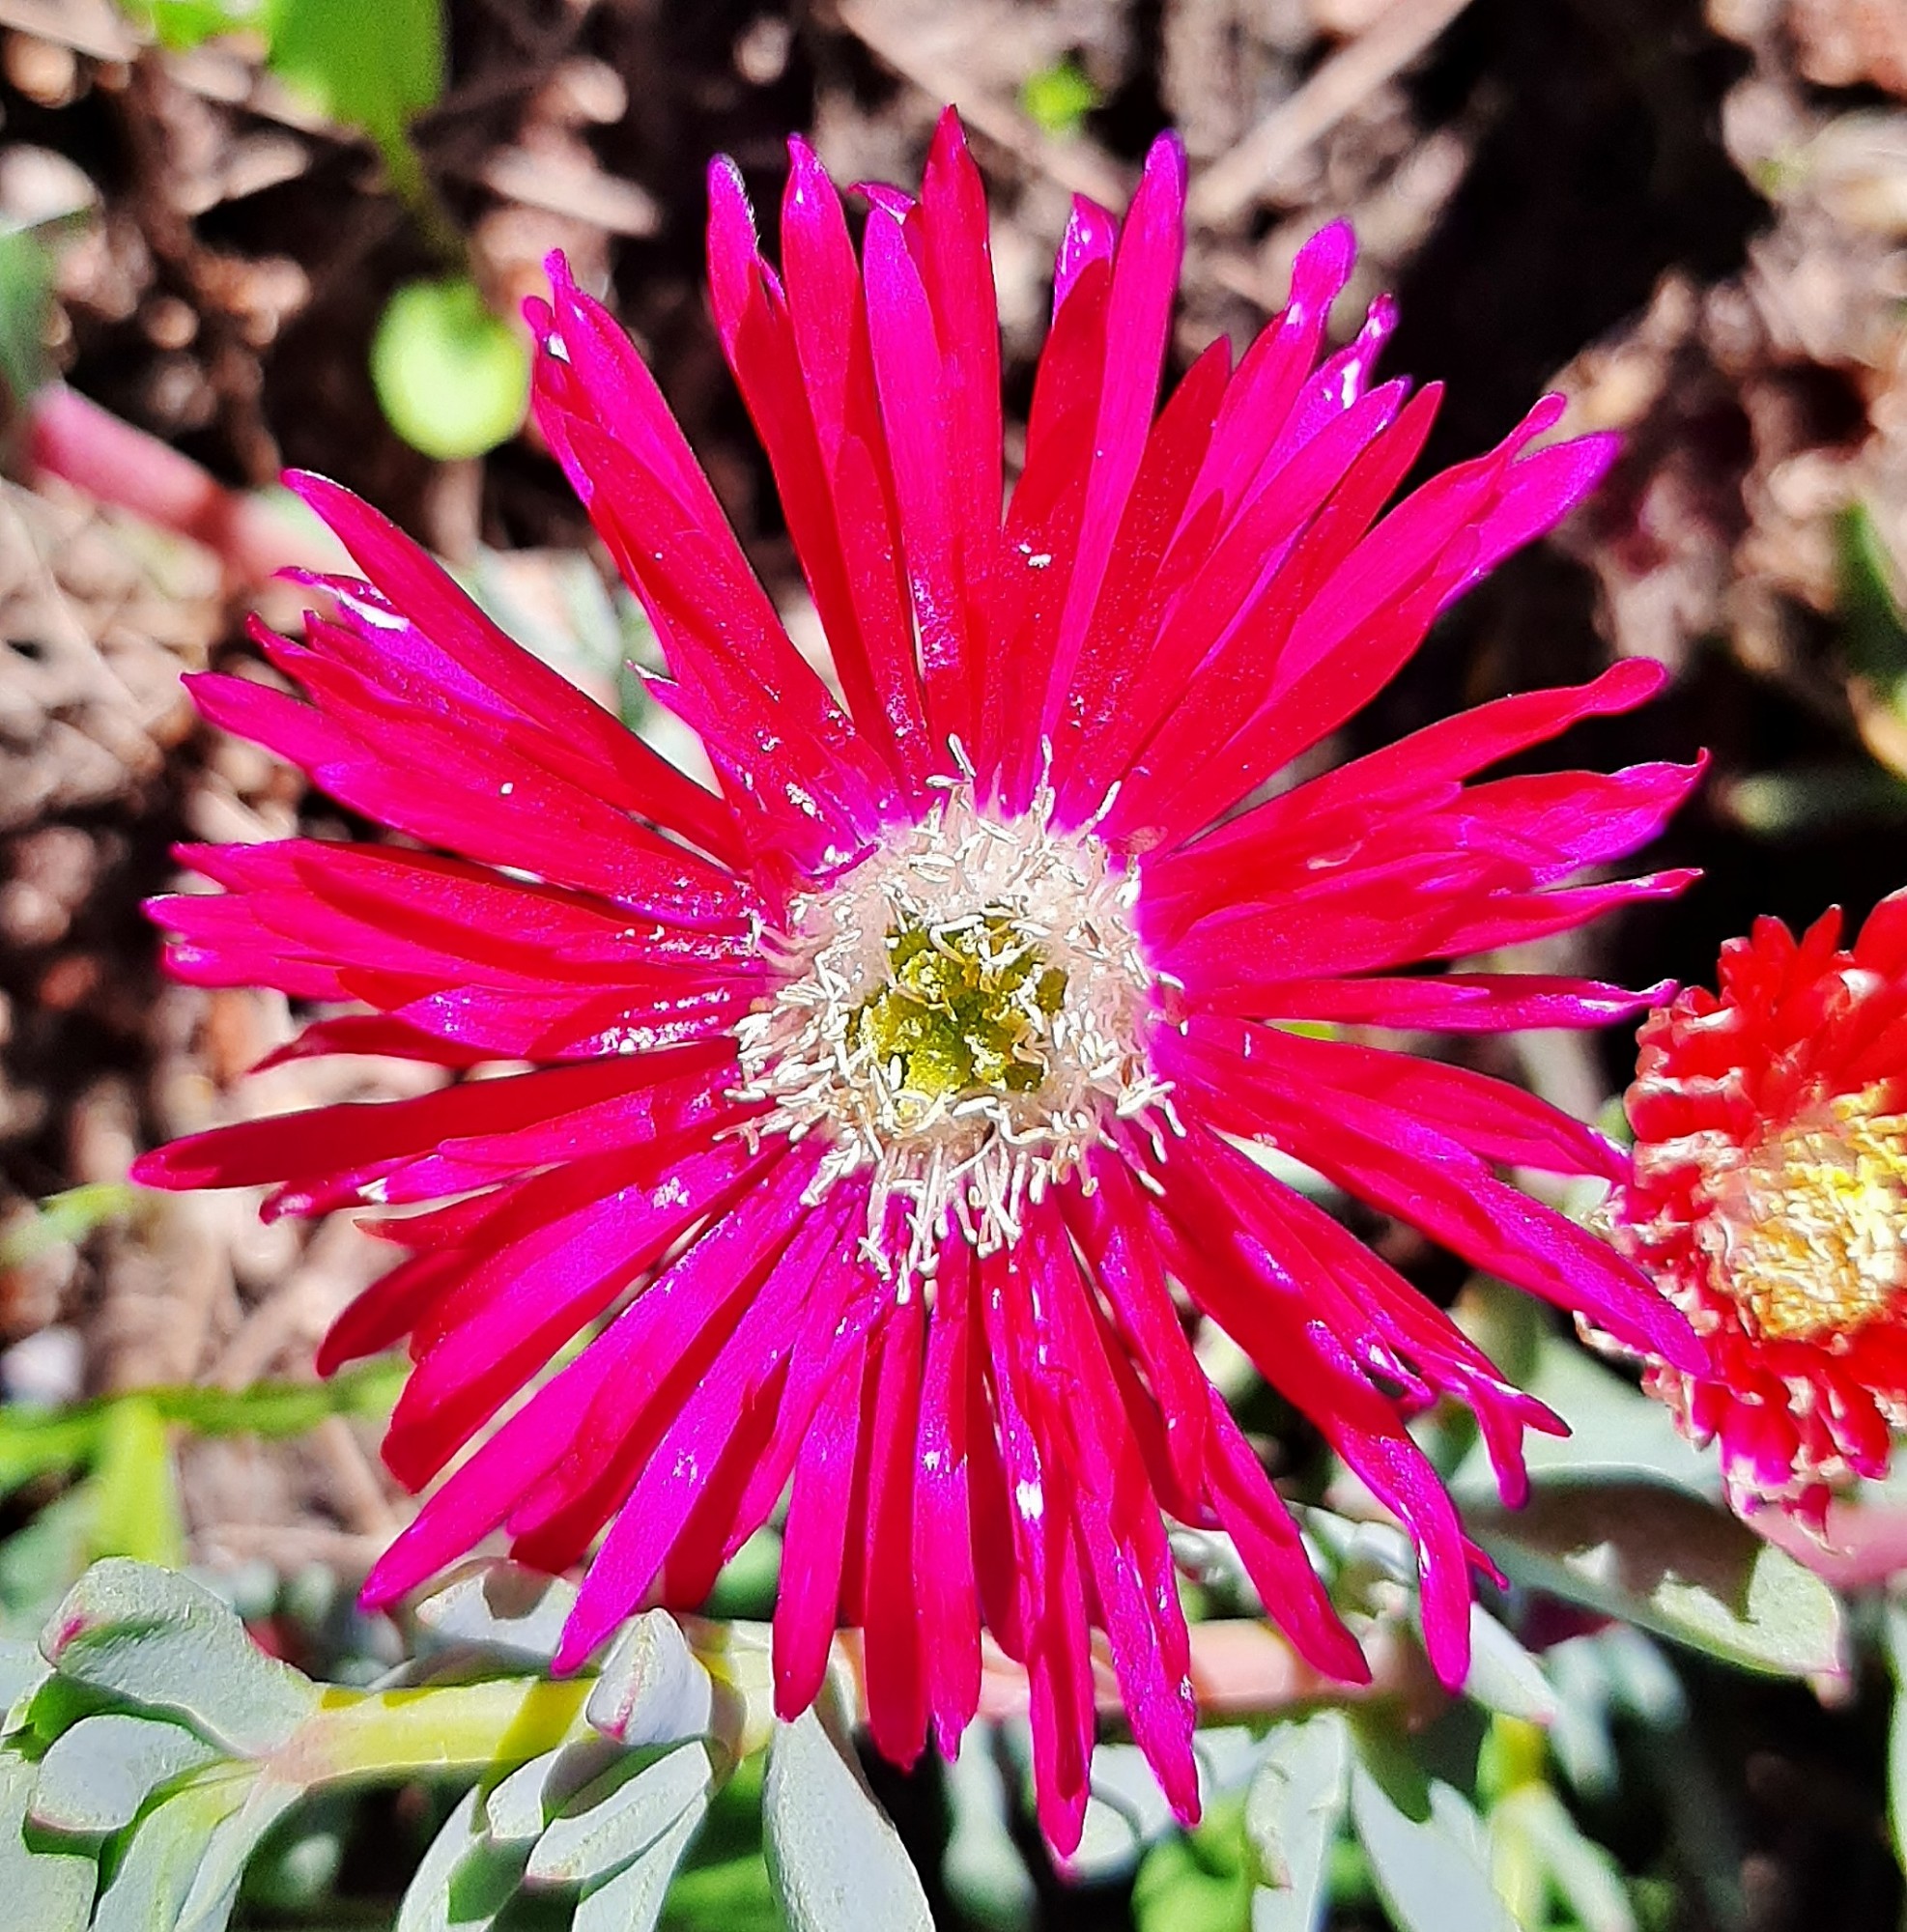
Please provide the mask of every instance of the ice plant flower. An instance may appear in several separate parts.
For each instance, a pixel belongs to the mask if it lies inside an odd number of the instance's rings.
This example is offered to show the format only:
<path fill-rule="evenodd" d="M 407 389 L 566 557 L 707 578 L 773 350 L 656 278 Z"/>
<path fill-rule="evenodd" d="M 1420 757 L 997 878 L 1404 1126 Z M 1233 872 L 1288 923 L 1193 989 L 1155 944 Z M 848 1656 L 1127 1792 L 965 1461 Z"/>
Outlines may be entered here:
<path fill-rule="evenodd" d="M 1819 1531 L 1833 1486 L 1886 1473 L 1893 1430 L 1907 1424 L 1907 893 L 1874 909 L 1851 949 L 1842 947 L 1840 913 L 1830 911 L 1797 941 L 1779 921 L 1765 918 L 1721 952 L 1718 993 L 1693 987 L 1645 1021 L 1628 1112 L 1635 1130 L 1634 1179 L 1611 1199 L 1620 1238 L 1710 1344 L 1706 1372 L 1655 1361 L 1644 1379 L 1695 1442 L 1716 1441 L 1729 1496 L 1740 1510 L 1778 1504 Z"/>
<path fill-rule="evenodd" d="M 1412 654 L 1437 611 L 1590 489 L 1610 453 L 1603 439 L 1530 449 L 1561 404 L 1383 512 L 1422 447 L 1437 397 L 1370 381 L 1391 307 L 1321 360 L 1326 315 L 1352 263 L 1348 230 L 1324 229 L 1296 261 L 1290 304 L 1234 368 L 1218 343 L 1156 408 L 1181 244 L 1182 152 L 1159 142 L 1124 221 L 1080 202 L 1065 236 L 1020 472 L 1006 502 L 997 327 L 982 181 L 951 115 L 934 139 L 919 199 L 877 186 L 858 258 L 838 194 L 797 140 L 771 270 L 732 166 L 712 170 L 709 258 L 715 324 L 770 458 L 832 657 L 832 688 L 790 644 L 643 363 L 555 260 L 551 302 L 534 304 L 537 419 L 653 623 L 669 669 L 652 694 L 700 736 L 720 790 L 695 783 L 500 635 L 441 572 L 373 511 L 322 480 L 297 482 L 362 567 L 299 643 L 260 639 L 299 697 L 230 675 L 196 680 L 205 715 L 287 755 L 342 803 L 440 852 L 303 840 L 185 854 L 222 892 L 161 901 L 178 974 L 369 1009 L 316 1017 L 288 1051 L 531 1064 L 407 1100 L 230 1125 L 147 1157 L 149 1183 L 275 1185 L 270 1214 L 375 1203 L 407 1257 L 338 1320 L 320 1366 L 409 1339 L 415 1361 L 384 1451 L 408 1485 L 433 1483 L 574 1337 L 592 1338 L 441 1483 L 368 1579 L 368 1601 L 388 1603 L 500 1527 L 528 1564 L 590 1563 L 559 1659 L 574 1665 L 640 1603 L 697 1604 L 725 1561 L 789 1492 L 774 1638 L 779 1708 L 796 1714 L 817 1693 L 838 1622 L 862 1628 L 871 1736 L 894 1761 L 954 1745 L 977 1706 L 982 1628 L 1028 1671 L 1041 1823 L 1062 1851 L 1078 1841 L 1095 1718 L 1092 1632 L 1101 1632 L 1132 1728 L 1181 1817 L 1197 1812 L 1189 1654 L 1166 1522 L 1222 1528 L 1295 1648 L 1343 1679 L 1365 1671 L 1282 1502 L 1189 1345 L 1194 1310 L 1224 1327 L 1415 1536 L 1429 1652 L 1447 1680 L 1465 1675 L 1471 1547 L 1405 1417 L 1441 1395 L 1474 1408 L 1511 1495 L 1522 1490 L 1522 1431 L 1558 1426 L 1396 1273 L 1249 1151 L 1277 1148 L 1486 1268 L 1694 1371 L 1698 1346 L 1628 1261 L 1500 1178 L 1506 1166 L 1621 1178 L 1609 1145 L 1518 1089 L 1324 1031 L 1595 1026 L 1648 1003 L 1599 981 L 1415 970 L 1558 931 L 1683 880 L 1571 881 L 1647 841 L 1694 780 L 1687 768 L 1470 780 L 1585 719 L 1639 704 L 1660 673 L 1632 662 L 1584 687 L 1504 697 L 1268 797 L 1267 783 L 1335 730 Z"/>

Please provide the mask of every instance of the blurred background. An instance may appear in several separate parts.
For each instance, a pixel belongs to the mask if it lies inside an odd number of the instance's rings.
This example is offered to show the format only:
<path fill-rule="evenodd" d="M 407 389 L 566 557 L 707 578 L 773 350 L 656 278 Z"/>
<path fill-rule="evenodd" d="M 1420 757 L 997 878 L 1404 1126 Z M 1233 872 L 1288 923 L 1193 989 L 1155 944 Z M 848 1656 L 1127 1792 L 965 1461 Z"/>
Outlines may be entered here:
<path fill-rule="evenodd" d="M 721 359 L 701 292 L 705 164 L 728 153 L 770 215 L 799 129 L 837 180 L 914 181 L 941 102 L 959 104 L 989 184 L 1010 412 L 1025 411 L 1070 194 L 1122 205 L 1152 137 L 1176 127 L 1192 159 L 1191 224 L 1174 367 L 1222 332 L 1241 346 L 1283 300 L 1294 251 L 1324 220 L 1351 217 L 1363 256 L 1333 326 L 1347 335 L 1380 289 L 1403 303 L 1385 370 L 1450 384 L 1427 466 L 1474 454 L 1550 385 L 1571 397 L 1568 430 L 1620 429 L 1626 454 L 1596 502 L 1452 612 L 1406 676 L 1347 735 L 1352 750 L 1510 689 L 1587 677 L 1618 654 L 1657 657 L 1676 673 L 1670 697 L 1566 746 L 1591 764 L 1713 752 L 1712 777 L 1658 857 L 1706 868 L 1689 895 L 1514 964 L 1710 980 L 1717 946 L 1763 911 L 1803 923 L 1837 901 L 1856 918 L 1907 875 L 1907 5 L 1888 0 L 0 0 L 0 360 L 7 395 L 0 502 L 0 1628 L 27 1634 L 90 1555 L 115 1548 L 213 1573 L 270 1642 L 332 1674 L 375 1675 L 397 1639 L 349 1610 L 349 1592 L 406 1508 L 375 1459 L 398 1371 L 381 1364 L 314 1390 L 312 1343 L 384 1259 L 347 1220 L 260 1227 L 249 1197 L 141 1199 L 123 1184 L 133 1152 L 166 1135 L 301 1104 L 413 1092 L 436 1074 L 364 1060 L 240 1076 L 293 1031 L 282 996 L 162 986 L 138 901 L 169 883 L 171 841 L 361 833 L 270 755 L 195 725 L 178 674 L 249 657 L 244 613 L 295 624 L 299 601 L 271 573 L 331 554 L 272 484 L 284 465 L 314 468 L 364 494 L 439 552 L 525 641 L 646 729 L 624 660 L 650 647 L 548 452 L 520 424 L 527 358 L 515 312 L 555 246 L 636 334 L 796 638 L 819 644 L 767 474 Z M 1599 1823 L 1631 1868 L 1663 1868 L 1662 1925 L 1892 1927 L 1901 1893 L 1885 1833 L 1884 1708 L 1842 1685 L 1838 1702 L 1680 1664 L 1680 1807 L 1624 1786 Z M 1608 1116 L 1634 1064 L 1622 1035 L 1486 1048 L 1483 1059 L 1588 1119 Z M 1043 1879 L 1048 1924 L 1130 1924 L 1125 1882 L 1065 1895 Z M 882 1785 L 937 1887 L 932 1777 Z M 1444 1300 L 1458 1290 L 1447 1261 L 1389 1229 L 1384 1252 Z M 1382 1925 L 1352 1887 L 1335 1924 Z"/>

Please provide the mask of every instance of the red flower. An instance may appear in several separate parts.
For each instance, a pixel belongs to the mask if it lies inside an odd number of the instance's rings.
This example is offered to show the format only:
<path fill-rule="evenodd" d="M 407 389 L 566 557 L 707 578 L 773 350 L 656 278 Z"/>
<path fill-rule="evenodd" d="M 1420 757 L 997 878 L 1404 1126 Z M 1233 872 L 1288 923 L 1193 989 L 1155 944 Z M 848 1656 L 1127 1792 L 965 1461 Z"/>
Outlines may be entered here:
<path fill-rule="evenodd" d="M 1729 1495 L 1739 1509 L 1777 1502 L 1820 1527 L 1831 1485 L 1886 1472 L 1892 1429 L 1907 1422 L 1907 895 L 1895 895 L 1875 909 L 1851 951 L 1840 948 L 1840 913 L 1829 912 L 1797 942 L 1780 922 L 1766 918 L 1721 952 L 1719 996 L 1695 987 L 1646 1020 L 1628 1112 L 1636 1132 L 1634 1182 L 1615 1198 L 1619 1236 L 1710 1344 L 1707 1371 L 1653 1362 L 1646 1380 L 1697 1443 L 1717 1439 Z"/>
<path fill-rule="evenodd" d="M 406 1483 L 429 1484 L 574 1336 L 595 1337 L 438 1489 L 366 1586 L 388 1602 L 502 1525 L 525 1561 L 557 1569 L 595 1553 L 561 1656 L 574 1664 L 640 1602 L 693 1604 L 792 1483 L 774 1642 L 780 1709 L 795 1714 L 816 1694 L 838 1619 L 862 1626 L 873 1739 L 905 1764 L 932 1730 L 950 1750 L 976 1709 L 982 1625 L 1030 1673 L 1040 1819 L 1063 1851 L 1077 1842 L 1095 1721 L 1089 1630 L 1104 1633 L 1134 1731 L 1182 1817 L 1195 1814 L 1194 1695 L 1165 1518 L 1225 1530 L 1291 1641 L 1325 1671 L 1364 1673 L 1277 1493 L 1189 1347 L 1193 1309 L 1223 1325 L 1416 1536 L 1430 1655 L 1453 1683 L 1466 1672 L 1470 1545 L 1404 1418 L 1441 1393 L 1476 1409 L 1508 1493 L 1522 1491 L 1522 1430 L 1560 1426 L 1338 1223 L 1240 1151 L 1274 1145 L 1489 1269 L 1694 1370 L 1694 1338 L 1626 1260 L 1497 1178 L 1506 1165 L 1621 1178 L 1618 1153 L 1529 1094 L 1450 1065 L 1294 1030 L 1291 1021 L 1466 1032 L 1603 1024 L 1649 997 L 1581 980 L 1406 971 L 1568 928 L 1687 876 L 1567 884 L 1649 839 L 1695 776 L 1675 766 L 1467 781 L 1586 718 L 1641 703 L 1661 673 L 1630 663 L 1584 688 L 1505 697 L 1256 804 L 1260 787 L 1344 724 L 1409 657 L 1438 611 L 1589 489 L 1610 453 L 1600 438 L 1529 451 L 1561 404 L 1380 515 L 1423 446 L 1437 394 L 1368 382 L 1392 311 L 1319 363 L 1326 314 L 1352 268 L 1349 231 L 1327 228 L 1299 256 L 1291 304 L 1234 369 L 1214 344 L 1153 418 L 1181 249 L 1183 156 L 1160 141 L 1124 223 L 1081 202 L 1065 238 L 1021 470 L 1006 507 L 996 327 L 982 183 L 951 115 L 934 141 L 920 200 L 874 188 L 862 261 L 813 155 L 794 143 L 778 274 L 763 263 L 734 170 L 714 169 L 709 261 L 717 327 L 769 453 L 839 677 L 839 700 L 787 639 L 647 372 L 612 320 L 553 263 L 553 303 L 535 305 L 538 419 L 652 620 L 670 669 L 653 695 L 699 734 L 722 788 L 702 790 L 499 635 L 439 569 L 364 505 L 314 478 L 298 484 L 364 568 L 299 645 L 261 639 L 308 702 L 229 676 L 197 681 L 206 715 L 290 756 L 348 806 L 460 857 L 304 841 L 186 854 L 225 894 L 161 901 L 175 970 L 201 984 L 265 983 L 370 1013 L 316 1019 L 291 1050 L 536 1064 L 413 1100 L 232 1126 L 148 1156 L 140 1177 L 169 1186 L 277 1183 L 268 1213 L 446 1203 L 377 1224 L 411 1256 L 343 1316 L 320 1366 L 409 1338 L 416 1361 L 384 1451 Z"/>

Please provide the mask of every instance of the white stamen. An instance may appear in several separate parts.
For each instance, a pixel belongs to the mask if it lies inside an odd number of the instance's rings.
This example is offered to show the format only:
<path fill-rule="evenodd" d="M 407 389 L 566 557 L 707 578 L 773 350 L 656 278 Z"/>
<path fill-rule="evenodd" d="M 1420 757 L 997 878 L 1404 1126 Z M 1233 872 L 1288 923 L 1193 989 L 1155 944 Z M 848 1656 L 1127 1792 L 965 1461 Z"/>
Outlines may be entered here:
<path fill-rule="evenodd" d="M 848 1174 L 873 1170 L 864 1253 L 905 1293 L 935 1272 L 940 1242 L 957 1230 L 983 1255 L 1019 1239 L 1028 1207 L 1080 1170 L 1116 1122 L 1160 1116 L 1177 1132 L 1168 1085 L 1152 1074 L 1143 1047 L 1154 979 L 1140 953 L 1131 917 L 1139 883 L 1091 832 L 1060 833 L 1050 824 L 1055 796 L 1043 771 L 1031 813 L 1010 822 L 983 817 L 976 805 L 965 748 L 954 747 L 962 777 L 937 781 L 938 796 L 921 823 L 898 829 L 854 870 L 792 903 L 785 932 L 763 934 L 763 954 L 786 965 L 791 977 L 736 1026 L 741 1074 L 734 1096 L 774 1103 L 745 1129 L 748 1139 L 823 1131 L 830 1143 L 808 1191 L 814 1201 Z M 996 974 L 1031 963 L 1003 1009 L 1023 1031 L 1014 1065 L 1039 1069 L 1038 1083 L 1025 1091 L 979 1080 L 964 1089 L 927 1092 L 909 1084 L 906 1058 L 874 1049 L 861 1016 L 880 995 L 919 998 L 895 979 L 889 937 L 920 934 L 936 953 Z M 1065 981 L 1052 1011 L 1033 996 L 1034 984 L 1054 968 Z M 901 1252 L 888 1253 L 889 1206 L 906 1203 Z"/>

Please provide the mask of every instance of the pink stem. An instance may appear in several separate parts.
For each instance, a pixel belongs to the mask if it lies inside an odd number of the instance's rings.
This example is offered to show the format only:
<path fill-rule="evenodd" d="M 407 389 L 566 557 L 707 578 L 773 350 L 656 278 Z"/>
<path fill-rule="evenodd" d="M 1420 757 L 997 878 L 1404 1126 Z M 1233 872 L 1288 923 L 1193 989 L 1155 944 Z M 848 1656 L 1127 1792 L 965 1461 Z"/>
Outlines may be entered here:
<path fill-rule="evenodd" d="M 261 584 L 288 566 L 330 571 L 345 563 L 342 553 L 324 531 L 306 528 L 259 497 L 224 486 L 199 464 L 62 384 L 49 384 L 36 394 L 30 409 L 26 448 L 35 470 L 67 481 L 97 500 L 198 542 L 219 556 L 231 581 L 240 587 Z"/>

